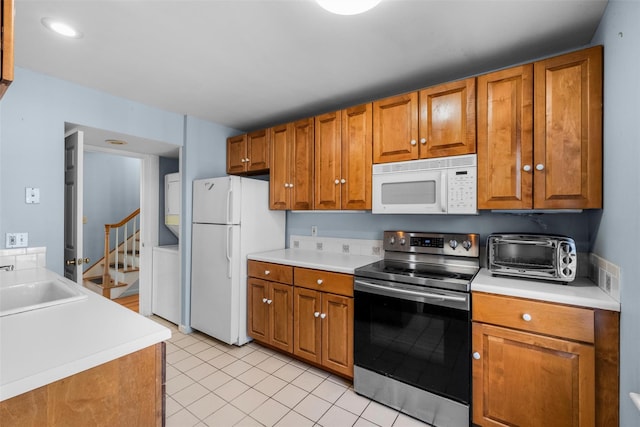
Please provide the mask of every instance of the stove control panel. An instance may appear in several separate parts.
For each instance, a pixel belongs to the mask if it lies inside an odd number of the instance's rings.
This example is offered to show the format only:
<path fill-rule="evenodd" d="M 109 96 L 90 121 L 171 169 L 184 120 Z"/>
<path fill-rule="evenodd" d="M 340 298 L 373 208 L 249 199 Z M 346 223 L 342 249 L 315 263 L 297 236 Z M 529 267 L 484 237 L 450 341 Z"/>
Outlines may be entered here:
<path fill-rule="evenodd" d="M 442 255 L 470 257 L 479 257 L 479 234 L 448 234 L 421 232 L 384 231 L 384 251 L 424 253 Z"/>

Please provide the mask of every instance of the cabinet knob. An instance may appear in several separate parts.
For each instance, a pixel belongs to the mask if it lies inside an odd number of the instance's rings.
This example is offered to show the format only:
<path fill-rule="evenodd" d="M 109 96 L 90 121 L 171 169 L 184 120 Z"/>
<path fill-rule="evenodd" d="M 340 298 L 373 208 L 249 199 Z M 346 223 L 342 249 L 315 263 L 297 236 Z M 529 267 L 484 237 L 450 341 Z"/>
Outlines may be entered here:
<path fill-rule="evenodd" d="M 245 163 L 246 161 L 243 157 L 241 160 L 241 163 Z"/>
<path fill-rule="evenodd" d="M 340 183 L 341 182 L 337 179 L 334 180 L 336 181 L 334 181 L 336 185 Z"/>
<path fill-rule="evenodd" d="M 318 285 L 322 285 L 323 281 L 322 279 L 318 279 L 317 282 Z"/>
<path fill-rule="evenodd" d="M 250 162 L 250 159 L 248 158 L 245 159 L 246 162 Z"/>
<path fill-rule="evenodd" d="M 479 360 L 481 357 L 480 353 L 478 352 L 474 352 L 473 355 L 472 355 L 475 360 Z"/>
<path fill-rule="evenodd" d="M 523 170 L 526 172 L 530 172 L 532 168 L 530 167 L 532 166 L 527 164 L 523 166 Z"/>
<path fill-rule="evenodd" d="M 271 274 L 270 273 L 270 270 L 265 270 L 264 274 L 267 275 Z"/>
<path fill-rule="evenodd" d="M 325 314 L 327 313 L 321 313 L 320 316 L 321 319 L 325 319 L 327 315 Z"/>
<path fill-rule="evenodd" d="M 421 138 L 420 141 L 421 144 L 425 145 L 427 141 L 426 138 Z"/>
<path fill-rule="evenodd" d="M 284 183 L 284 187 L 287 188 L 289 187 L 289 184 L 288 183 Z"/>
<path fill-rule="evenodd" d="M 532 316 L 530 314 L 526 313 L 525 312 L 522 316 L 522 318 L 523 320 L 528 322 L 532 320 Z"/>
<path fill-rule="evenodd" d="M 412 146 L 418 145 L 417 144 L 416 140 L 411 140 L 410 143 Z"/>
<path fill-rule="evenodd" d="M 289 188 L 293 188 L 294 184 L 293 183 L 289 183 Z"/>
<path fill-rule="evenodd" d="M 266 303 L 268 299 L 267 298 L 263 298 L 262 301 L 264 303 Z"/>
<path fill-rule="evenodd" d="M 268 305 L 272 304 L 273 301 L 270 299 L 268 299 L 267 302 L 267 304 L 270 304 Z"/>
<path fill-rule="evenodd" d="M 536 166 L 536 170 L 541 171 L 545 169 L 543 168 L 545 168 L 543 164 L 537 164 Z"/>
<path fill-rule="evenodd" d="M 316 318 L 320 316 L 320 313 L 318 312 L 314 312 L 314 317 L 316 317 Z"/>
<path fill-rule="evenodd" d="M 340 180 L 341 184 L 345 184 L 346 182 L 346 178 L 345 180 L 344 178 Z"/>

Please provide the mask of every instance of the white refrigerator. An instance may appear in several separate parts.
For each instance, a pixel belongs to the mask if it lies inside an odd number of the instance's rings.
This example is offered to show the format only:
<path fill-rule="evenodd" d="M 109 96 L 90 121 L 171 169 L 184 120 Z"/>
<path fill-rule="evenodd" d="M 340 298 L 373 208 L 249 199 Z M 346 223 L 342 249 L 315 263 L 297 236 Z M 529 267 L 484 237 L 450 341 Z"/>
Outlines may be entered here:
<path fill-rule="evenodd" d="M 269 210 L 269 182 L 265 181 L 234 176 L 217 178 L 193 180 L 192 260 L 191 271 L 191 327 L 229 344 L 242 345 L 250 340 L 247 333 L 247 254 L 285 248 L 286 212 Z"/>

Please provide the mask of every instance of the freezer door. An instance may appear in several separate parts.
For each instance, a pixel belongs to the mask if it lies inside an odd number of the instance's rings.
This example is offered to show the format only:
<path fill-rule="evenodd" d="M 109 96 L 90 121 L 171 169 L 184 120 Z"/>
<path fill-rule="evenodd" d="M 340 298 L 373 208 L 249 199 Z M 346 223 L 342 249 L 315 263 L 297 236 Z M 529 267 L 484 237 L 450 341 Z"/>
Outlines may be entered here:
<path fill-rule="evenodd" d="M 240 258 L 237 254 L 240 241 L 240 227 L 236 225 L 193 224 L 192 251 L 192 259 L 191 320 L 191 326 L 196 329 L 229 344 L 237 343 L 238 338 L 238 327 Z"/>
<path fill-rule="evenodd" d="M 197 180 L 193 180 L 193 223 L 199 223 L 224 224 L 240 224 L 241 181 L 239 177 L 225 177 Z"/>

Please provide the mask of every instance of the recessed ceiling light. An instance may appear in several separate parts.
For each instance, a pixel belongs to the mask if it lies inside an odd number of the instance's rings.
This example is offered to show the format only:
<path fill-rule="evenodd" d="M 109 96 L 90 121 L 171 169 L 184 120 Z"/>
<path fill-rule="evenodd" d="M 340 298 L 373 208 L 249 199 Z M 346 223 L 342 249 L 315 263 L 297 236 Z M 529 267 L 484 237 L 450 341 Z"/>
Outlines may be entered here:
<path fill-rule="evenodd" d="M 56 33 L 64 36 L 70 38 L 82 38 L 83 34 L 69 25 L 61 21 L 46 17 L 41 19 L 41 23 L 47 28 Z"/>
<path fill-rule="evenodd" d="M 353 15 L 365 12 L 376 6 L 382 0 L 316 0 L 319 5 L 330 12 L 342 15 Z"/>
<path fill-rule="evenodd" d="M 127 143 L 126 141 L 113 139 L 106 139 L 105 142 L 112 145 L 126 145 Z"/>

